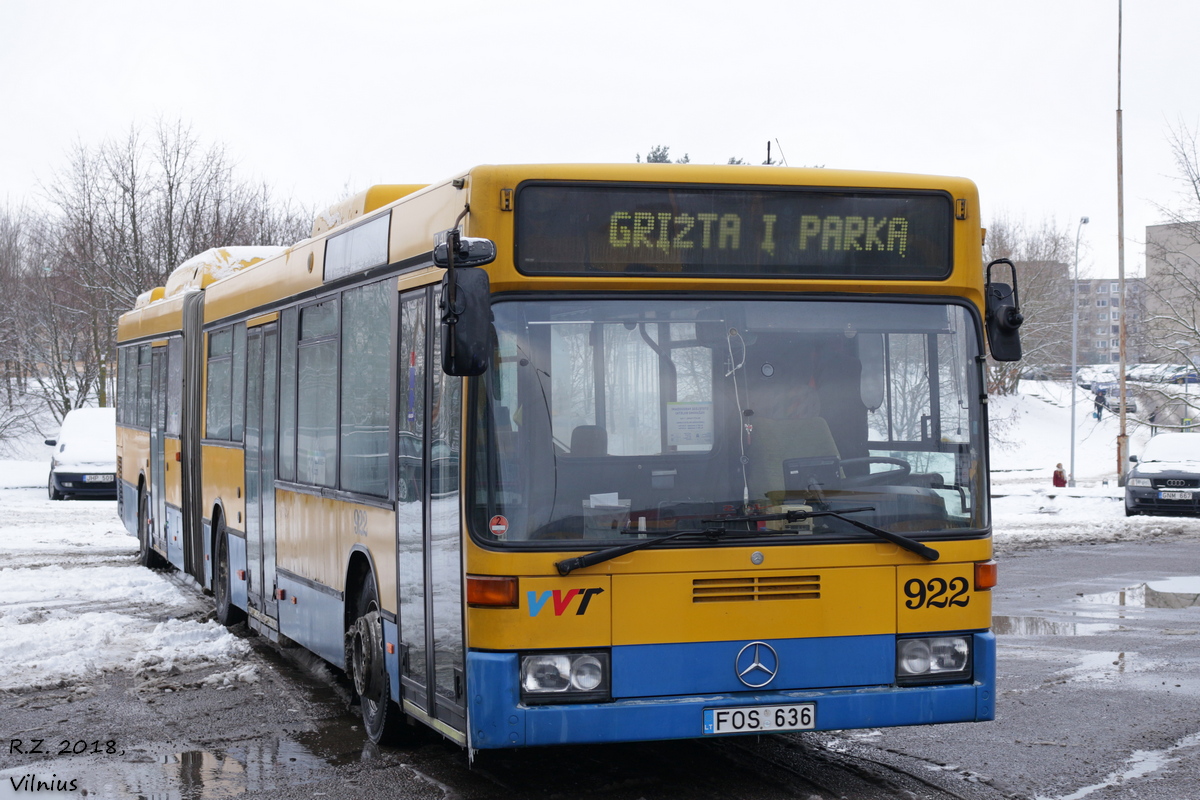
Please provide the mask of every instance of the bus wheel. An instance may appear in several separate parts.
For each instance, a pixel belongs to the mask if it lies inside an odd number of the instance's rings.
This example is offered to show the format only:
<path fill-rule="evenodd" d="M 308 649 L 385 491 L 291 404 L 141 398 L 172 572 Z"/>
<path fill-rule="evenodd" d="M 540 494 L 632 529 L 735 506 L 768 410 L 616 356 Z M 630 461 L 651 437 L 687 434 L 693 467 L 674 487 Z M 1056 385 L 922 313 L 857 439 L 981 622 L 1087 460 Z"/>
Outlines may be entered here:
<path fill-rule="evenodd" d="M 137 527 L 139 544 L 138 563 L 143 566 L 154 569 L 162 568 L 165 564 L 161 557 L 151 547 L 150 537 L 149 494 L 144 491 L 139 491 L 137 510 Z"/>
<path fill-rule="evenodd" d="M 231 596 L 231 570 L 229 564 L 228 535 L 222 518 L 219 524 L 216 539 L 217 558 L 213 584 L 216 608 L 216 615 L 218 622 L 227 627 L 233 626 L 245 619 L 245 612 L 233 604 Z"/>
<path fill-rule="evenodd" d="M 403 712 L 391 697 L 390 682 L 385 663 L 383 628 L 374 576 L 368 572 L 357 599 L 356 619 L 347 634 L 348 670 L 351 674 L 356 692 L 359 697 L 362 719 L 367 736 L 376 744 L 395 745 L 402 744 L 407 739 L 408 727 L 405 723 Z"/>

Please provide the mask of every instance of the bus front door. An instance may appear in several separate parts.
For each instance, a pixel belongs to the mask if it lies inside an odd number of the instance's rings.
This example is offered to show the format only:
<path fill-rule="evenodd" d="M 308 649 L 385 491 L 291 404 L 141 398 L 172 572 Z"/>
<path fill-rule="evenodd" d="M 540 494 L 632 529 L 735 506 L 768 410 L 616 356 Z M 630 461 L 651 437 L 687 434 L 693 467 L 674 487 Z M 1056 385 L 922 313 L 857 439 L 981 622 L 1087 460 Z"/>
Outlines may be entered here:
<path fill-rule="evenodd" d="M 249 572 L 248 603 L 252 619 L 272 630 L 278 630 L 275 568 L 276 564 L 274 490 L 275 472 L 278 347 L 277 324 L 271 323 L 247 331 L 247 393 L 245 431 L 245 467 L 247 564 Z"/>
<path fill-rule="evenodd" d="M 461 379 L 445 375 L 440 368 L 438 326 L 426 324 L 433 319 L 426 290 L 402 296 L 401 311 L 397 495 L 398 625 L 401 644 L 401 693 L 407 710 L 415 710 L 461 733 L 466 730 L 462 610 L 462 563 L 458 473 L 460 448 Z"/>

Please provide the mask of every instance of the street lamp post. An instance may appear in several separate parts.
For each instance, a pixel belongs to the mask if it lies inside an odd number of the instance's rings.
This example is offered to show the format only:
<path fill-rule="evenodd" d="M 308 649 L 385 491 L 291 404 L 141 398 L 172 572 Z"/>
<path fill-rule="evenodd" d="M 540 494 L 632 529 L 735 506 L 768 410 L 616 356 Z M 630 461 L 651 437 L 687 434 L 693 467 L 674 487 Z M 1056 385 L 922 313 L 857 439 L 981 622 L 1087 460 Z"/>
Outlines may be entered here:
<path fill-rule="evenodd" d="M 1071 417 L 1070 468 L 1068 486 L 1076 487 L 1075 472 L 1076 413 L 1077 370 L 1078 324 L 1078 289 L 1079 243 L 1082 226 L 1089 223 L 1089 218 L 1085 216 L 1081 218 L 1077 228 L 1072 299 L 1073 304 L 1072 323 L 1072 359 L 1071 382 Z"/>

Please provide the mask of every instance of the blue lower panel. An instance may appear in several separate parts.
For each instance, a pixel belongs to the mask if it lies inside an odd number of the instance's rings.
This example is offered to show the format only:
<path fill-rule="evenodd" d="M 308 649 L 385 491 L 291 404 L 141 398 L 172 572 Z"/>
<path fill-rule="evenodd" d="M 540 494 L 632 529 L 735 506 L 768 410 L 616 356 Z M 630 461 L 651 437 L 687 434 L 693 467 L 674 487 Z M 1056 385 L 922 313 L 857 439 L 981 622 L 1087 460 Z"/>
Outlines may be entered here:
<path fill-rule="evenodd" d="M 471 747 L 479 749 L 549 745 L 697 738 L 704 736 L 704 708 L 808 702 L 816 703 L 816 730 L 881 727 L 988 720 L 994 717 L 995 654 L 994 635 L 986 633 L 974 635 L 975 680 L 968 684 L 904 687 L 889 685 L 785 691 L 725 692 L 701 695 L 651 697 L 594 704 L 527 706 L 520 704 L 517 656 L 511 653 L 468 652 L 467 663 Z"/>
<path fill-rule="evenodd" d="M 624 646 L 612 648 L 612 696 L 628 698 L 746 691 L 737 677 L 734 664 L 739 652 L 747 643 L 736 641 Z M 890 683 L 894 677 L 895 635 L 871 635 L 770 640 L 778 655 L 779 671 L 773 682 L 777 686 L 801 689 L 835 686 L 870 686 Z"/>
<path fill-rule="evenodd" d="M 245 576 L 247 568 L 246 542 L 244 538 L 230 534 L 227 538 L 230 575 L 230 600 L 233 605 L 243 610 L 248 610 L 248 586 L 244 577 L 239 578 L 239 574 Z"/>
<path fill-rule="evenodd" d="M 401 696 L 399 666 L 400 647 L 394 647 L 390 653 L 385 649 L 385 666 L 389 677 L 391 697 L 396 702 Z M 399 643 L 399 635 L 397 623 L 384 619 L 383 624 L 385 643 Z"/>
<path fill-rule="evenodd" d="M 202 535 L 204 558 L 204 584 L 205 588 L 212 589 L 213 585 L 212 539 L 211 522 L 208 520 L 202 520 Z"/>
<path fill-rule="evenodd" d="M 182 530 L 182 514 L 179 508 L 166 505 L 165 536 L 167 551 L 167 560 L 181 572 L 184 568 L 184 544 Z"/>
<path fill-rule="evenodd" d="M 343 602 L 340 596 L 320 590 L 291 578 L 283 573 L 276 573 L 277 588 L 284 590 L 285 596 L 278 604 L 280 632 L 339 668 L 345 668 L 345 656 L 343 638 Z"/>
<path fill-rule="evenodd" d="M 119 510 L 122 521 L 128 533 L 136 538 L 138 534 L 137 511 L 137 487 L 121 480 L 120 485 Z"/>

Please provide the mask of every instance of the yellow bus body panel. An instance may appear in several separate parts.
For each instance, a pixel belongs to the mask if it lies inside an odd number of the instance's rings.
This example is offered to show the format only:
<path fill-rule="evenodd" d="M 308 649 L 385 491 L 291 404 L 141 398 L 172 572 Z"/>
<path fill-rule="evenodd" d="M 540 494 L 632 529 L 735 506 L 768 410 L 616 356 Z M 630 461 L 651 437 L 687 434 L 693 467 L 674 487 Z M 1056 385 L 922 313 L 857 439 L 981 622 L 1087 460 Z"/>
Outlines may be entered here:
<path fill-rule="evenodd" d="M 182 483 L 181 450 L 181 439 L 171 436 L 164 436 L 164 458 L 166 491 L 165 496 L 166 503 L 178 508 L 182 507 Z"/>
<path fill-rule="evenodd" d="M 385 610 L 396 612 L 396 595 L 395 520 L 391 509 L 281 489 L 277 489 L 275 498 L 276 518 L 276 562 L 278 567 L 338 591 L 345 590 L 345 574 L 351 550 L 358 544 L 369 552 L 377 580 L 380 606 Z"/>
<path fill-rule="evenodd" d="M 145 431 L 123 426 L 117 426 L 117 451 L 121 461 L 121 472 L 119 479 L 136 488 L 139 483 L 139 478 L 144 475 L 149 481 L 149 434 Z"/>
<path fill-rule="evenodd" d="M 584 647 L 607 646 L 612 637 L 611 599 L 613 595 L 610 575 L 590 576 L 573 574 L 562 578 L 524 578 L 519 582 L 521 609 L 502 609 L 467 607 L 468 627 L 471 631 L 470 646 L 485 649 L 507 649 L 557 647 Z M 579 613 L 585 597 L 588 601 L 585 613 Z M 594 592 L 589 596 L 584 594 L 589 590 Z"/>
<path fill-rule="evenodd" d="M 890 606 L 894 591 L 895 570 L 889 567 L 818 570 L 738 570 L 708 573 L 614 576 L 613 645 L 626 645 L 752 639 L 893 634 L 896 622 Z M 769 597 L 774 589 L 782 585 L 796 587 L 797 599 L 753 599 Z M 704 590 L 721 590 L 725 594 L 701 594 Z"/>
<path fill-rule="evenodd" d="M 991 595 L 973 588 L 974 563 L 992 558 L 992 540 L 984 539 L 927 542 L 941 554 L 939 562 L 930 562 L 888 543 L 643 550 L 558 578 L 553 563 L 579 553 L 506 553 L 467 545 L 467 574 L 518 576 L 519 609 L 467 608 L 468 641 L 471 647 L 497 649 L 608 646 L 677 642 L 883 634 L 990 628 Z M 962 575 L 970 580 L 965 606 L 913 610 L 905 606 L 904 585 L 908 580 L 951 580 Z M 596 588 L 584 613 L 579 613 L 583 591 Z M 724 593 L 741 599 L 695 600 Z M 756 551 L 764 555 L 762 566 L 753 566 L 751 559 Z M 771 596 L 783 593 L 806 596 L 778 599 Z M 567 605 L 567 592 L 579 589 Z M 749 585 L 758 587 L 750 592 L 737 589 Z"/>
<path fill-rule="evenodd" d="M 118 341 L 122 343 L 133 340 L 173 333 L 179 333 L 182 329 L 182 317 L 183 297 L 177 297 L 156 302 L 121 315 L 118 322 Z"/>
<path fill-rule="evenodd" d="M 974 589 L 974 563 L 946 564 L 937 563 L 922 567 L 902 567 L 897 570 L 896 603 L 899 634 L 943 630 L 963 630 L 991 627 L 991 591 Z"/>
<path fill-rule="evenodd" d="M 201 457 L 203 481 L 203 515 L 210 519 L 218 503 L 224 508 L 226 526 L 234 531 L 245 532 L 244 519 L 245 506 L 244 495 L 244 453 L 240 447 L 222 446 L 204 444 L 201 449 Z"/>

